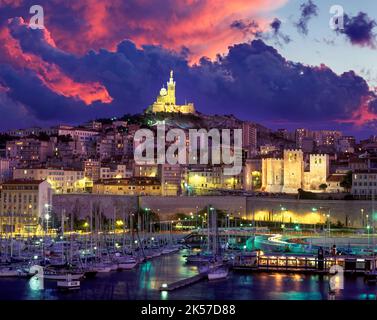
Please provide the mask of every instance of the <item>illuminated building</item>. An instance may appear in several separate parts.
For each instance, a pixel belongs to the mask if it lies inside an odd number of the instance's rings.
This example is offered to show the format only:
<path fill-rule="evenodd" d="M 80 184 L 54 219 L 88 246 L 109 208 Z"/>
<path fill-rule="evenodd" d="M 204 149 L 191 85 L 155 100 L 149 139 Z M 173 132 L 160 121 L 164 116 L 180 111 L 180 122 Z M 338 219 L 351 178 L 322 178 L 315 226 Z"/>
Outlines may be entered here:
<path fill-rule="evenodd" d="M 13 168 L 12 167 L 12 162 L 8 159 L 0 159 L 0 182 L 3 182 L 11 179 L 12 175 Z"/>
<path fill-rule="evenodd" d="M 243 138 L 242 142 L 243 144 L 243 148 L 247 150 L 247 157 L 249 158 L 256 153 L 257 143 L 257 129 L 255 125 L 255 124 L 248 122 L 243 122 L 242 125 L 242 130 Z"/>
<path fill-rule="evenodd" d="M 37 231 L 40 217 L 41 218 L 47 213 L 51 205 L 52 197 L 51 186 L 47 181 L 25 180 L 12 180 L 1 185 L 1 197 L 0 218 L 1 232 L 14 232 L 18 233 L 29 232 L 33 233 Z"/>
<path fill-rule="evenodd" d="M 296 129 L 295 133 L 296 147 L 298 148 L 302 148 L 303 139 L 307 137 L 310 137 L 310 131 L 304 128 L 298 128 L 300 129 Z"/>
<path fill-rule="evenodd" d="M 327 184 L 327 180 L 330 174 L 329 170 L 330 166 L 329 161 L 329 156 L 326 154 L 311 154 L 309 158 L 311 159 L 309 161 L 310 169 L 308 172 L 304 172 L 304 188 L 308 190 L 318 190 L 321 184 Z"/>
<path fill-rule="evenodd" d="M 93 140 L 94 137 L 98 135 L 98 132 L 93 130 L 84 129 L 71 127 L 72 126 L 60 126 L 57 128 L 58 136 L 70 136 L 75 140 L 77 140 L 83 142 L 87 142 Z"/>
<path fill-rule="evenodd" d="M 100 179 L 105 179 L 120 178 L 124 178 L 128 177 L 128 173 L 126 165 L 118 164 L 114 166 L 109 166 L 101 167 L 100 170 Z"/>
<path fill-rule="evenodd" d="M 133 175 L 136 177 L 157 177 L 159 173 L 158 165 L 156 164 L 138 163 L 134 163 Z"/>
<path fill-rule="evenodd" d="M 261 172 L 262 160 L 260 159 L 246 159 L 245 164 L 243 171 L 244 175 L 243 179 L 244 183 L 243 190 L 248 191 L 259 189 L 261 186 L 261 181 L 262 177 Z"/>
<path fill-rule="evenodd" d="M 140 195 L 161 196 L 161 183 L 159 179 L 154 178 L 138 177 L 139 178 L 134 177 L 132 178 L 116 179 L 112 179 L 100 180 L 94 183 L 93 188 L 93 194 L 101 194 L 124 195 Z"/>
<path fill-rule="evenodd" d="M 260 154 L 263 155 L 267 155 L 269 154 L 280 150 L 281 149 L 277 146 L 269 144 L 265 144 L 267 145 L 261 145 L 260 148 Z"/>
<path fill-rule="evenodd" d="M 207 168 L 203 168 L 197 167 L 189 169 L 186 174 L 186 180 L 187 188 L 192 192 L 198 195 L 210 194 L 212 192 L 218 190 L 239 190 L 243 189 L 243 172 L 237 175 L 224 175 L 224 166 L 214 166 Z"/>
<path fill-rule="evenodd" d="M 7 141 L 6 146 L 6 158 L 8 159 L 17 160 L 21 162 L 42 162 L 46 161 L 47 157 L 52 155 L 53 151 L 53 144 L 49 141 L 42 141 L 37 139 L 31 138 L 24 138 L 19 140 Z"/>
<path fill-rule="evenodd" d="M 262 190 L 269 192 L 274 192 L 297 193 L 299 188 L 312 191 L 318 191 L 320 190 L 319 186 L 326 183 L 329 173 L 329 156 L 325 154 L 311 154 L 309 162 L 310 167 L 308 171 L 304 171 L 304 161 L 303 152 L 300 150 L 284 150 L 284 155 L 283 159 L 279 158 L 266 158 L 262 160 Z"/>
<path fill-rule="evenodd" d="M 195 113 L 195 108 L 193 103 L 190 103 L 182 105 L 177 105 L 176 102 L 175 89 L 176 83 L 173 78 L 173 71 L 170 71 L 170 78 L 168 83 L 167 81 L 167 88 L 163 87 L 160 92 L 155 102 L 151 106 L 147 108 L 146 112 L 156 113 L 161 112 L 177 113 L 181 113 L 186 114 Z"/>
<path fill-rule="evenodd" d="M 167 164 L 163 164 L 159 166 L 160 173 L 159 174 L 161 178 L 162 191 L 162 195 L 165 196 L 175 196 L 180 192 L 182 177 L 182 169 L 181 165 L 178 164 L 174 165 Z"/>
<path fill-rule="evenodd" d="M 334 173 L 329 176 L 326 181 L 327 188 L 326 189 L 327 192 L 331 192 L 335 193 L 344 192 L 346 191 L 344 187 L 341 186 L 342 181 L 345 179 L 346 175 L 345 173 Z"/>
<path fill-rule="evenodd" d="M 101 162 L 96 160 L 90 159 L 85 161 L 84 162 L 84 173 L 85 177 L 93 181 L 96 181 L 100 179 L 100 174 Z"/>
<path fill-rule="evenodd" d="M 69 169 L 47 168 L 33 168 L 23 169 L 19 168 L 15 169 L 13 175 L 14 179 L 33 180 L 46 180 L 50 183 L 51 187 L 55 193 L 69 193 L 84 192 L 92 187 L 92 181 L 89 179 L 84 177 L 84 171 Z"/>
<path fill-rule="evenodd" d="M 215 167 L 209 168 L 200 168 L 190 169 L 187 173 L 187 181 L 186 183 L 189 191 L 194 193 L 198 195 L 207 193 L 212 190 L 219 189 L 221 188 L 221 167 Z"/>
<path fill-rule="evenodd" d="M 376 200 L 377 188 L 377 169 L 369 169 L 367 170 L 357 170 L 353 173 L 352 180 L 352 187 L 351 192 L 354 197 L 362 199 L 373 199 L 373 196 Z"/>

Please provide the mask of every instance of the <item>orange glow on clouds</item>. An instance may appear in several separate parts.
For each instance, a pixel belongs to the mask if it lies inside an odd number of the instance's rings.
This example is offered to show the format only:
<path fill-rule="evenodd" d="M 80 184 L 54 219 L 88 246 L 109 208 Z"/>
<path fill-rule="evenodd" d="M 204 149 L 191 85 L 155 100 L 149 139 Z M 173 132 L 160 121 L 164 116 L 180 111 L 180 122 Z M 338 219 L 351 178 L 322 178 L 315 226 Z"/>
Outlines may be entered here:
<path fill-rule="evenodd" d="M 339 123 L 350 123 L 355 125 L 359 127 L 368 123 L 369 122 L 377 120 L 377 114 L 371 111 L 369 105 L 369 104 L 371 100 L 369 97 L 364 97 L 366 98 L 363 98 L 361 103 L 358 109 L 354 111 L 349 119 L 339 120 L 336 121 Z"/>
<path fill-rule="evenodd" d="M 129 11 L 124 0 L 105 1 L 101 0 L 82 0 L 71 3 L 69 7 L 82 16 L 85 26 L 78 33 L 74 33 L 68 28 L 62 28 L 54 23 L 54 15 L 46 15 L 47 25 L 59 47 L 64 50 L 79 54 L 84 54 L 90 49 L 106 48 L 114 51 L 119 42 L 125 39 L 130 39 L 140 46 L 144 44 L 161 45 L 166 48 L 179 51 L 184 47 L 189 48 L 191 61 L 196 61 L 203 56 L 215 58 L 217 54 L 225 53 L 230 45 L 248 40 L 242 32 L 230 28 L 232 21 L 240 19 L 251 19 L 256 21 L 262 30 L 266 30 L 272 17 L 265 14 L 285 4 L 289 0 L 234 0 L 230 1 L 216 0 L 195 0 L 155 1 L 154 6 L 148 0 L 131 1 Z M 54 4 L 60 4 L 64 0 L 54 0 Z"/>
<path fill-rule="evenodd" d="M 62 70 L 55 64 L 46 62 L 41 58 L 33 54 L 23 52 L 21 47 L 18 41 L 12 37 L 9 31 L 6 27 L 0 28 L 0 51 L 2 54 L 0 57 L 0 63 L 7 63 L 17 69 L 28 69 L 33 70 L 44 85 L 54 92 L 65 97 L 72 98 L 83 101 L 87 105 L 89 105 L 96 101 L 100 101 L 103 103 L 109 103 L 113 100 L 104 86 L 98 82 L 86 83 L 80 83 L 75 81 L 62 72 Z M 45 33 L 44 38 L 50 45 L 55 46 L 54 42 L 47 31 Z"/>

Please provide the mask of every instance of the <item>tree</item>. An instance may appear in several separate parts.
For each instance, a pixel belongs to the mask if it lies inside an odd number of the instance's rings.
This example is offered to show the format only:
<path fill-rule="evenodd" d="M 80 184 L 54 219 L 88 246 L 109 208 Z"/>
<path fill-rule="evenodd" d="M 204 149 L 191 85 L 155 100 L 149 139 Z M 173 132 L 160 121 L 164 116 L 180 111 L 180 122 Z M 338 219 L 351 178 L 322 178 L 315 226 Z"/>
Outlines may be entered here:
<path fill-rule="evenodd" d="M 326 183 L 321 183 L 323 184 L 319 185 L 319 187 L 322 191 L 326 191 L 327 187 L 328 187 Z"/>
<path fill-rule="evenodd" d="M 312 192 L 302 190 L 304 189 L 299 188 L 298 191 L 298 199 L 317 199 L 317 194 L 316 194 Z"/>
<path fill-rule="evenodd" d="M 349 192 L 352 186 L 352 171 L 348 171 L 344 178 L 340 183 L 340 186 L 344 188 L 347 192 Z"/>

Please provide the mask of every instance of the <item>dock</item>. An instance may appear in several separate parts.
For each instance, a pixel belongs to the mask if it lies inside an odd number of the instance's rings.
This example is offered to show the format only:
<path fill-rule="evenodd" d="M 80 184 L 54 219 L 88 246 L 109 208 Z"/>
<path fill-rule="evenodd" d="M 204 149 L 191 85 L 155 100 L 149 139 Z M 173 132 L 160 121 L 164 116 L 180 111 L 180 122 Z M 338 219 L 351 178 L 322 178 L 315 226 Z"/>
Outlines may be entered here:
<path fill-rule="evenodd" d="M 267 272 L 283 272 L 316 273 L 320 274 L 329 273 L 332 266 L 337 265 L 342 267 L 345 273 L 359 274 L 363 275 L 372 271 L 376 270 L 377 262 L 377 257 L 373 256 L 347 256 L 340 255 L 319 257 L 315 255 L 305 254 L 296 254 L 279 255 L 270 253 L 256 256 L 237 257 L 230 266 L 233 270 L 256 272 L 260 271 Z"/>
<path fill-rule="evenodd" d="M 196 275 L 185 279 L 179 280 L 175 282 L 168 284 L 164 283 L 160 288 L 160 291 L 171 291 L 190 285 L 207 278 L 207 273 L 200 273 Z"/>

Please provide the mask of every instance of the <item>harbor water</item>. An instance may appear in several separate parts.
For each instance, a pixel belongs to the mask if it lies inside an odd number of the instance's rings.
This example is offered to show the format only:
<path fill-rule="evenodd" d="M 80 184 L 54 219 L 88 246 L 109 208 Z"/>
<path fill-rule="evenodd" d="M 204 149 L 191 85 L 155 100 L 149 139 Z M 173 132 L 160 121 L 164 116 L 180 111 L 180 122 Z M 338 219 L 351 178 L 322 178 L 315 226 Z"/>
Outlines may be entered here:
<path fill-rule="evenodd" d="M 11 279 L 0 279 L 0 300 L 157 300 L 176 300 L 180 299 L 195 300 L 211 300 L 215 299 L 224 300 L 328 300 L 329 280 L 327 276 L 303 274 L 263 273 L 245 273 L 231 272 L 227 279 L 212 281 L 205 280 L 170 292 L 159 291 L 162 283 L 169 283 L 193 276 L 199 272 L 196 266 L 186 264 L 184 255 L 188 253 L 183 249 L 180 253 L 161 256 L 143 263 L 133 270 L 99 274 L 93 279 L 86 279 L 82 281 L 80 290 L 73 292 L 61 292 L 56 287 L 56 282 L 45 281 L 45 290 L 32 290 L 30 280 L 17 278 Z M 364 283 L 363 277 L 350 277 L 346 276 L 343 290 L 336 294 L 336 299 L 350 299 L 355 300 L 376 299 L 377 285 Z"/>

